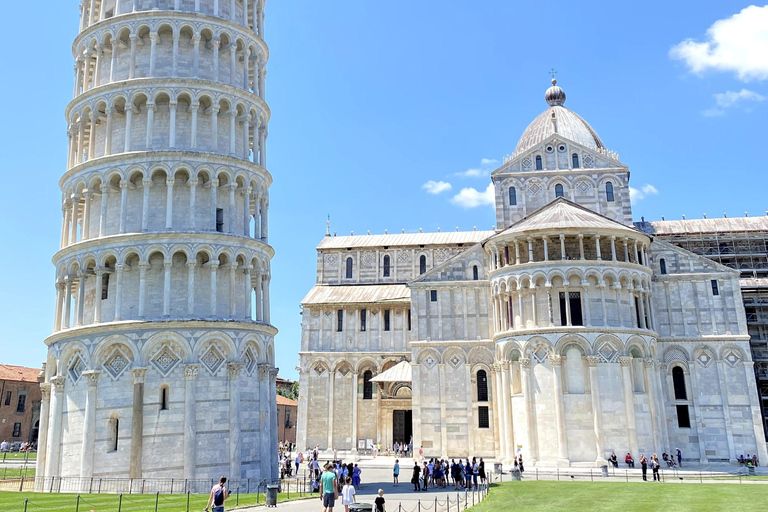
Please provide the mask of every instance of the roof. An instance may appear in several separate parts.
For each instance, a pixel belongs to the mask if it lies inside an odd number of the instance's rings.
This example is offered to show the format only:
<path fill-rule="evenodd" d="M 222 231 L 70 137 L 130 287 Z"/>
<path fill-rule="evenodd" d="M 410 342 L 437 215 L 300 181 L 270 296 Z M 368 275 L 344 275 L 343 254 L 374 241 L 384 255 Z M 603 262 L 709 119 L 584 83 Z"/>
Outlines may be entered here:
<path fill-rule="evenodd" d="M 758 232 L 768 231 L 768 215 L 755 217 L 713 218 L 642 222 L 636 222 L 635 226 L 640 230 L 649 234 L 658 235 L 691 234 L 695 233 Z"/>
<path fill-rule="evenodd" d="M 410 361 L 402 361 L 391 368 L 372 378 L 370 382 L 412 382 L 412 367 Z"/>
<path fill-rule="evenodd" d="M 740 284 L 740 288 L 744 289 L 747 288 L 768 288 L 768 278 L 742 278 L 739 280 Z"/>
<path fill-rule="evenodd" d="M 276 401 L 277 405 L 290 406 L 297 407 L 297 402 L 282 395 L 278 394 L 276 396 Z"/>
<path fill-rule="evenodd" d="M 40 369 L 0 364 L 0 380 L 18 381 L 27 382 L 38 382 L 37 377 L 42 370 Z"/>
<path fill-rule="evenodd" d="M 582 230 L 597 229 L 605 229 L 625 231 L 636 235 L 638 231 L 567 200 L 561 197 L 514 224 L 499 234 L 500 235 L 552 229 L 557 230 L 578 229 Z"/>
<path fill-rule="evenodd" d="M 315 285 L 301 302 L 303 305 L 316 304 L 349 304 L 395 302 L 410 302 L 410 291 L 404 284 L 390 284 L 388 285 L 339 285 L 335 286 L 323 285 Z"/>
<path fill-rule="evenodd" d="M 459 244 L 471 244 L 479 242 L 494 235 L 495 231 L 450 231 L 448 232 L 386 234 L 372 235 L 326 236 L 317 247 L 317 249 L 340 249 L 364 247 L 392 246 L 444 245 Z"/>
<path fill-rule="evenodd" d="M 534 119 L 523 133 L 516 146 L 515 153 L 524 151 L 541 143 L 553 136 L 557 135 L 591 149 L 596 150 L 604 149 L 604 145 L 598 135 L 586 121 L 577 114 L 563 106 L 566 96 L 563 90 L 552 80 L 553 86 L 546 91 L 545 98 L 550 107 Z"/>

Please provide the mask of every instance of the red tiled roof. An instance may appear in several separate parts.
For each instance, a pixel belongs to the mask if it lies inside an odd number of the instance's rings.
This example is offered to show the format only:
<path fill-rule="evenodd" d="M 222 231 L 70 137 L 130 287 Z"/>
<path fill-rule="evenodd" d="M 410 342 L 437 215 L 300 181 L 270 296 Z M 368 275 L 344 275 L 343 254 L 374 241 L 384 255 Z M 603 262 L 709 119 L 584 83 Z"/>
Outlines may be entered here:
<path fill-rule="evenodd" d="M 41 371 L 41 369 L 31 368 L 1 364 L 0 365 L 0 380 L 31 382 L 37 382 L 38 375 Z"/>
<path fill-rule="evenodd" d="M 277 405 L 290 406 L 297 407 L 297 402 L 281 395 L 277 395 Z"/>

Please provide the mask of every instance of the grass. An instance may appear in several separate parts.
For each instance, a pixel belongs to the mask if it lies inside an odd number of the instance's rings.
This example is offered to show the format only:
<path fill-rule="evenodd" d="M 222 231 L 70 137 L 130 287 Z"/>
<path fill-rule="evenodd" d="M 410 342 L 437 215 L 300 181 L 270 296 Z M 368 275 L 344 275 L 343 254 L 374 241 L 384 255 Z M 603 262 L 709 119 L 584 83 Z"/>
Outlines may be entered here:
<path fill-rule="evenodd" d="M 24 512 L 25 499 L 28 499 L 27 512 L 43 511 L 48 512 L 75 512 L 77 505 L 77 494 L 0 492 L 0 510 L 11 512 Z M 123 494 L 121 505 L 119 495 L 109 494 L 83 494 L 80 498 L 79 511 L 86 512 L 93 510 L 100 512 L 151 512 L 155 511 L 156 495 L 134 495 Z M 160 495 L 158 502 L 158 512 L 171 512 L 202 511 L 207 503 L 208 495 L 195 494 L 190 496 L 188 510 L 187 507 L 187 495 Z M 240 494 L 239 499 L 239 506 L 257 505 L 257 494 Z M 227 511 L 235 507 L 237 502 L 237 496 L 233 494 L 227 501 Z M 282 493 L 278 495 L 278 502 L 289 501 L 286 494 Z M 303 499 L 297 494 L 292 493 L 290 500 Z M 265 498 L 263 492 L 259 498 L 259 503 L 263 504 Z"/>
<path fill-rule="evenodd" d="M 505 511 L 513 508 L 530 512 L 558 510 L 583 510 L 612 512 L 628 510 L 635 512 L 670 510 L 677 512 L 693 511 L 702 512 L 756 510 L 763 506 L 768 489 L 762 485 L 658 483 L 648 482 L 624 483 L 563 482 L 549 481 L 525 481 L 492 485 L 488 497 L 480 504 L 472 508 L 473 512 Z"/>
<path fill-rule="evenodd" d="M 15 452 L 8 452 L 2 454 L 2 459 L 0 462 L 2 462 L 6 460 L 10 461 L 23 460 L 36 460 L 37 456 L 36 452 L 25 453 Z"/>

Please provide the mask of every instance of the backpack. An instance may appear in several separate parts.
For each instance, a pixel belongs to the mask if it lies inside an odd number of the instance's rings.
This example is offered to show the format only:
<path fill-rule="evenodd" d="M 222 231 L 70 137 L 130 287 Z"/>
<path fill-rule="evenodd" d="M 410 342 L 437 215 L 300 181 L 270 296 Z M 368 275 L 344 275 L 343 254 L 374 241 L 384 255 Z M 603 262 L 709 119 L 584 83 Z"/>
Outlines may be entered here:
<path fill-rule="evenodd" d="M 224 488 L 225 487 L 221 486 L 215 491 L 214 496 L 213 504 L 215 507 L 219 507 L 223 506 L 225 500 L 224 495 Z"/>

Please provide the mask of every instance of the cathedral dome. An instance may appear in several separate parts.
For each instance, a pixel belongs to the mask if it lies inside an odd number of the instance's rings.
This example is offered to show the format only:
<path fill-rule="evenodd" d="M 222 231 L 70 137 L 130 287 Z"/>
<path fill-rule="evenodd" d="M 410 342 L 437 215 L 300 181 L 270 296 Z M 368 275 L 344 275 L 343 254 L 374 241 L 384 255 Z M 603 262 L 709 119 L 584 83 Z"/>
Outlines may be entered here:
<path fill-rule="evenodd" d="M 604 145 L 597 134 L 587 122 L 577 114 L 563 106 L 566 99 L 566 95 L 562 88 L 556 85 L 556 80 L 552 79 L 552 86 L 545 92 L 545 99 L 550 107 L 538 116 L 534 120 L 526 129 L 520 139 L 515 150 L 516 154 L 526 150 L 542 142 L 555 134 L 574 142 L 595 150 L 604 149 Z"/>

